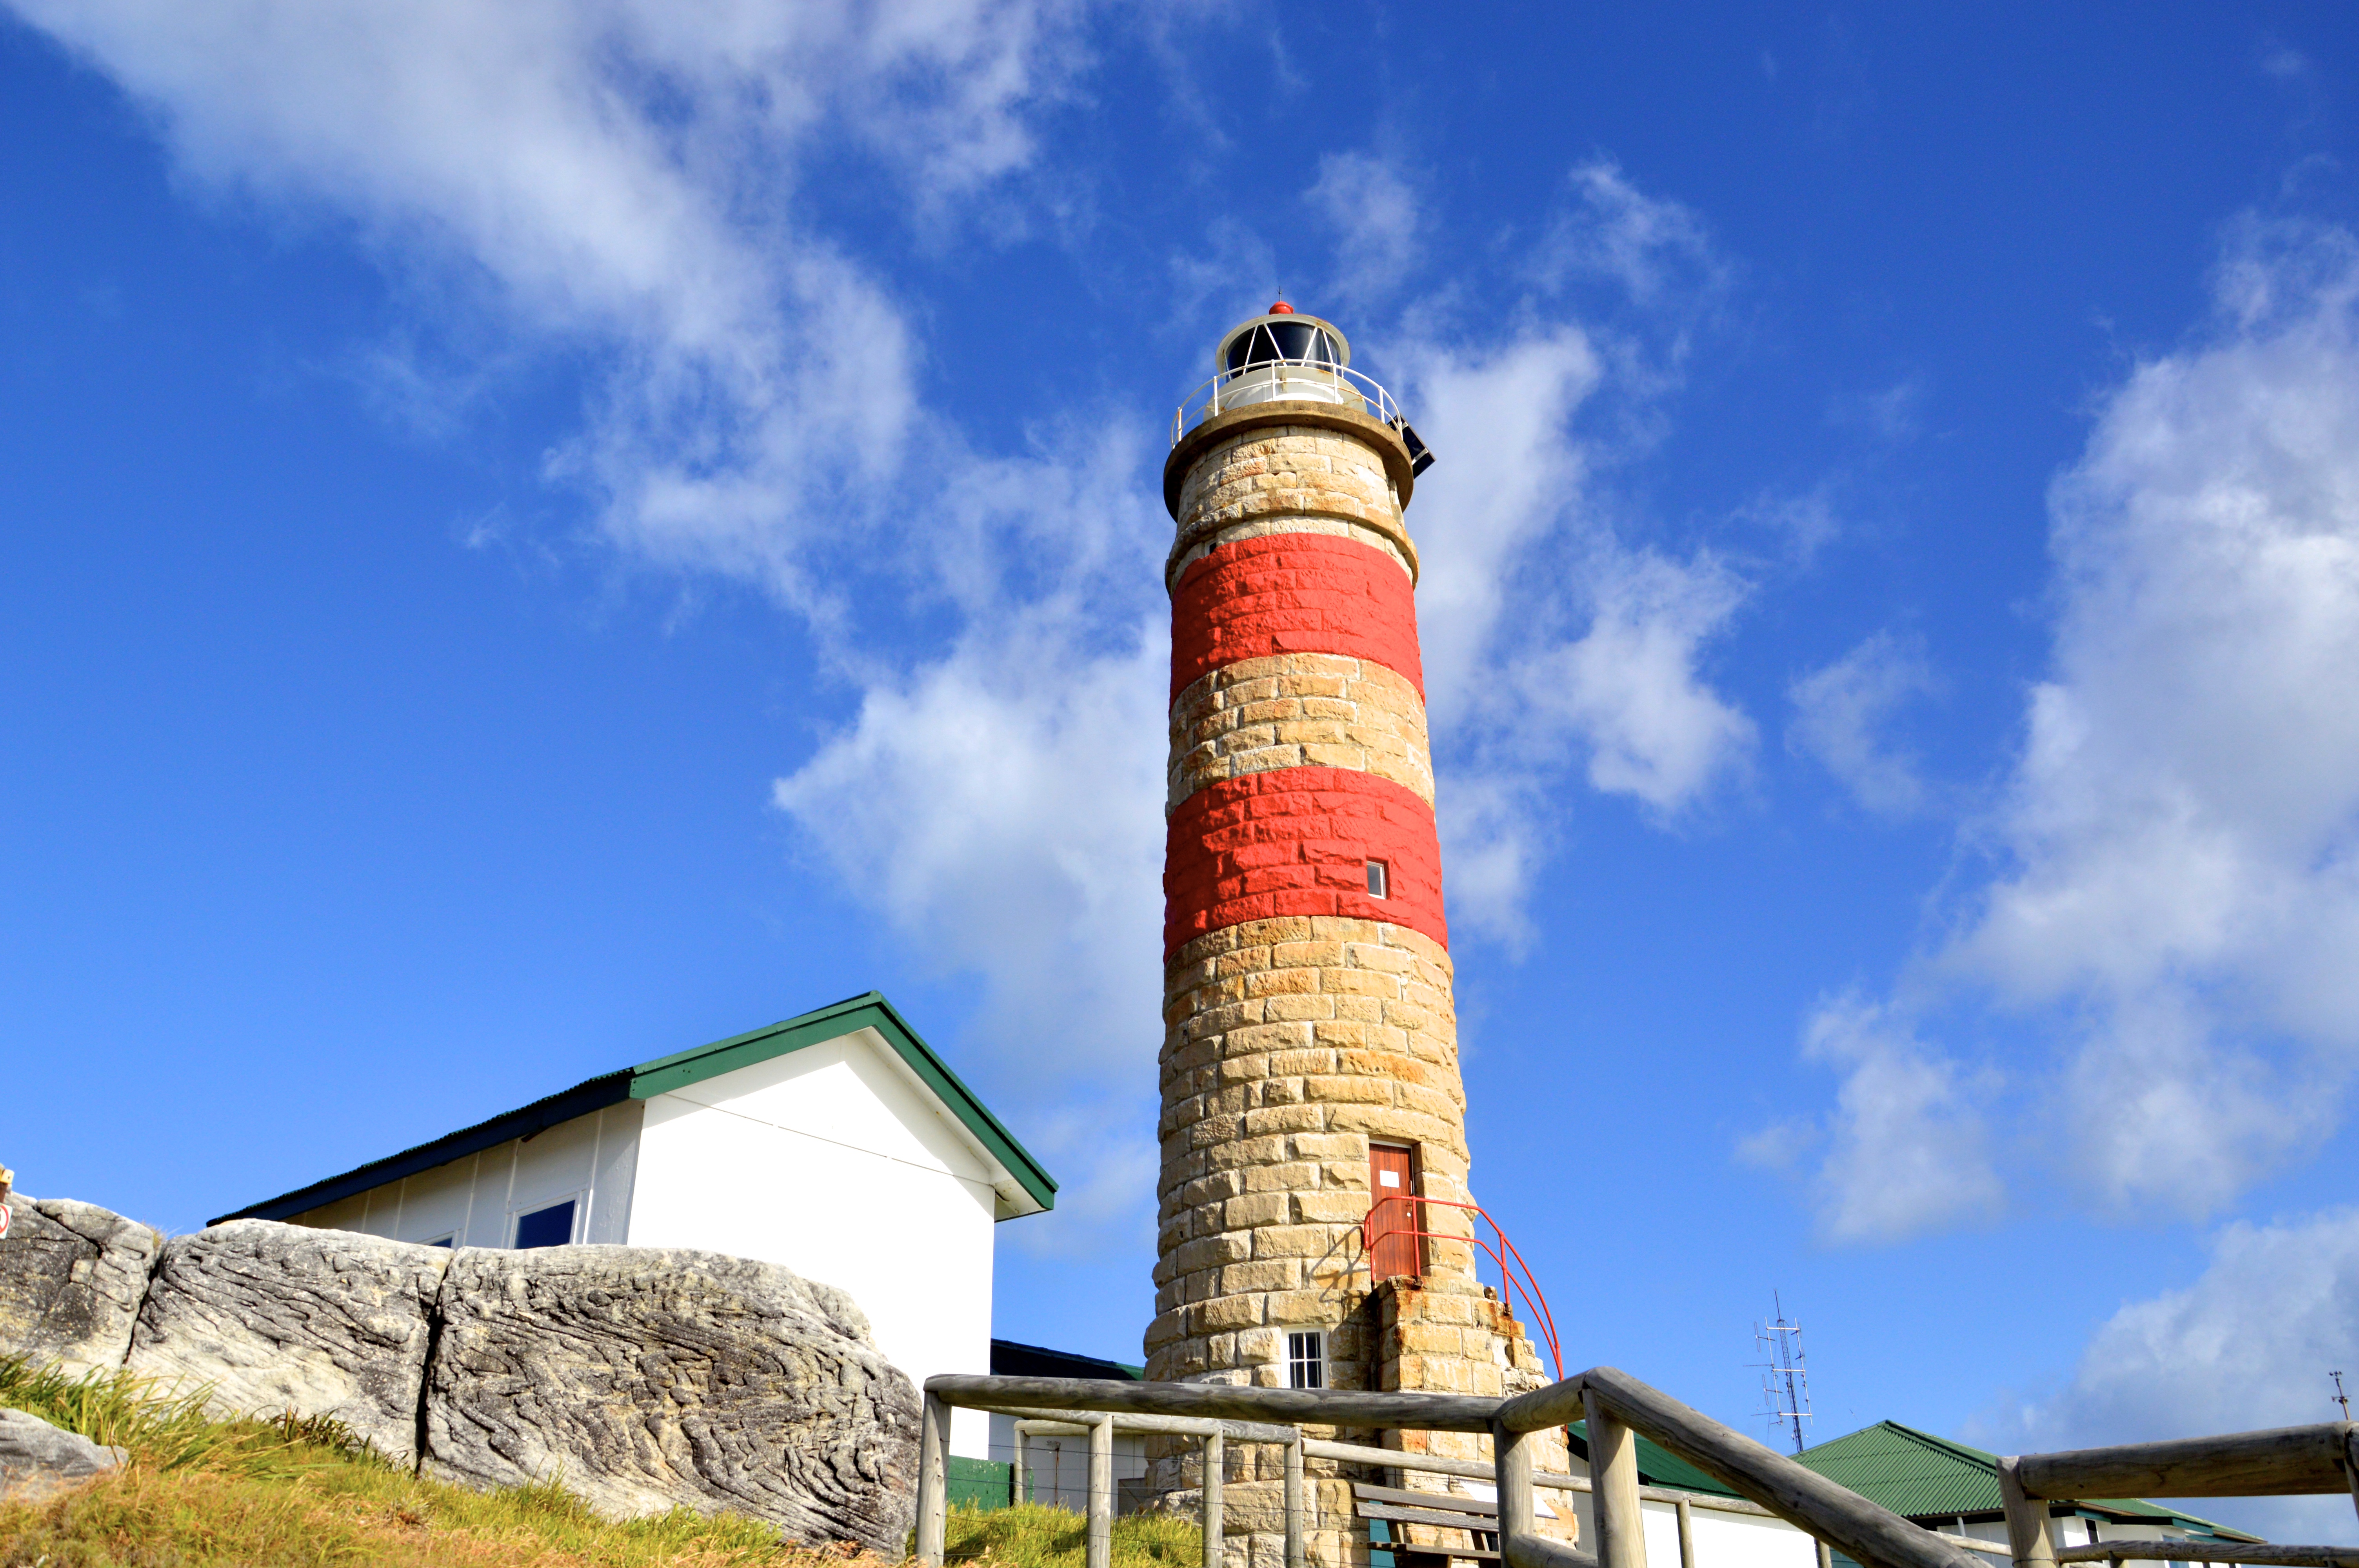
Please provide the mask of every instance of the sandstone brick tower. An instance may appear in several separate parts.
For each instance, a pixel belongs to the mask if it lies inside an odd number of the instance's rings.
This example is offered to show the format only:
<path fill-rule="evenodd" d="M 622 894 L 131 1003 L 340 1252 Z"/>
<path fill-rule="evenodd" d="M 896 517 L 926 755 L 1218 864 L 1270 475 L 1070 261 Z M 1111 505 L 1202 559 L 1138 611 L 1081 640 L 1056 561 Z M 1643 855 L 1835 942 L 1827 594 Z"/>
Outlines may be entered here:
<path fill-rule="evenodd" d="M 1343 332 L 1281 303 L 1223 337 L 1201 419 L 1183 409 L 1164 481 L 1177 532 L 1165 573 L 1173 605 L 1157 1315 L 1145 1338 L 1149 1379 L 1498 1394 L 1539 1382 L 1538 1361 L 1516 1322 L 1475 1278 L 1467 1184 L 1469 1161 L 1414 598 L 1419 561 L 1403 514 L 1429 456 L 1382 391 L 1352 371 Z M 1256 1505 L 1252 1450 L 1232 1450 L 1231 1561 L 1276 1561 L 1276 1493 Z M 1345 1487 L 1328 1466 L 1311 1551 L 1329 1562 L 1366 1561 Z M 1157 1469 L 1164 1487 L 1193 1485 L 1192 1457 L 1175 1449 Z"/>

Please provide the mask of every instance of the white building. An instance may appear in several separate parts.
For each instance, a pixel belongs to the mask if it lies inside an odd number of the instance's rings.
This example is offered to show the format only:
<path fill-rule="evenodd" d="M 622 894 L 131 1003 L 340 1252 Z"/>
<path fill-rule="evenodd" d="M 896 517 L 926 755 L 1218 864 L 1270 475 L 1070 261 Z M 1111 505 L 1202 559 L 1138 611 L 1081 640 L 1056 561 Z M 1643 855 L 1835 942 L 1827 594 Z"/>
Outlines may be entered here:
<path fill-rule="evenodd" d="M 405 1152 L 221 1217 L 263 1217 L 434 1245 L 511 1248 L 585 1243 L 694 1248 L 768 1260 L 850 1292 L 870 1320 L 883 1353 L 919 1384 L 936 1373 L 990 1371 L 995 1225 L 1052 1207 L 1057 1184 L 880 994 L 873 992 L 754 1032 L 620 1070 Z M 986 1417 L 961 1410 L 953 1421 L 952 1452 L 979 1460 L 991 1453 Z"/>

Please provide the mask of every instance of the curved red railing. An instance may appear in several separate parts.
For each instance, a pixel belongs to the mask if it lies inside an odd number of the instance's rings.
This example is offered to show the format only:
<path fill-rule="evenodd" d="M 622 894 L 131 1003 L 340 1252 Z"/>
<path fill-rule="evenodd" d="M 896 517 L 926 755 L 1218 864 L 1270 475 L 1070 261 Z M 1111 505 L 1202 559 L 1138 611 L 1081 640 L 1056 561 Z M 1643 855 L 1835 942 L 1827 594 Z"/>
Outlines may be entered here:
<path fill-rule="evenodd" d="M 1475 1247 L 1490 1257 L 1502 1274 L 1504 1297 L 1512 1313 L 1515 1296 L 1521 1295 L 1548 1348 L 1555 1378 L 1562 1379 L 1563 1370 L 1558 1335 L 1551 1313 L 1530 1269 L 1497 1221 L 1477 1204 L 1421 1197 L 1400 1196 L 1379 1200 L 1362 1225 L 1364 1249 L 1372 1260 L 1378 1241 L 1395 1236 L 1456 1242 Z M 1419 1206 L 1444 1206 L 1468 1211 L 1491 1227 L 1496 1242 L 1487 1242 L 1477 1235 L 1458 1236 L 1435 1232 L 1415 1226 L 1386 1225 L 1385 1229 L 1371 1232 L 1379 1213 L 1396 1205 L 1408 1208 L 1414 1217 Z"/>

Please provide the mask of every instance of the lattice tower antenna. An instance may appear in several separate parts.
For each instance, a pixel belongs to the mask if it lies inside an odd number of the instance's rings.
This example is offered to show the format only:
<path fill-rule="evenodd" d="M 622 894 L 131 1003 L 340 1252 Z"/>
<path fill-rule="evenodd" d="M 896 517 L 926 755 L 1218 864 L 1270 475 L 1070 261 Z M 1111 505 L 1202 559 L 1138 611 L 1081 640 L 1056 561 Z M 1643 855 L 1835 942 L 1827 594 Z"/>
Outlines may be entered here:
<path fill-rule="evenodd" d="M 1756 1364 L 1762 1369 L 1765 1408 L 1756 1413 L 1767 1419 L 1771 1433 L 1788 1437 L 1797 1454 L 1806 1448 L 1803 1422 L 1811 1417 L 1806 1361 L 1800 1324 L 1784 1318 L 1781 1296 L 1773 1290 L 1773 1321 L 1756 1324 L 1756 1343 L 1768 1355 L 1767 1362 Z"/>

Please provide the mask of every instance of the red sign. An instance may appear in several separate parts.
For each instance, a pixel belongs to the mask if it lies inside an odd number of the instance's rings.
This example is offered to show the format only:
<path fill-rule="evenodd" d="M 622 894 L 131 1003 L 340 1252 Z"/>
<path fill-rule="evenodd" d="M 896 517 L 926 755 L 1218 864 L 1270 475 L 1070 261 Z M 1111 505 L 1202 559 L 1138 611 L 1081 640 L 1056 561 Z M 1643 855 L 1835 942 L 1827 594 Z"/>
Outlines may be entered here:
<path fill-rule="evenodd" d="M 5 1238 L 9 1227 L 11 1217 L 10 1211 L 5 1205 L 0 1205 L 0 1238 Z"/>

